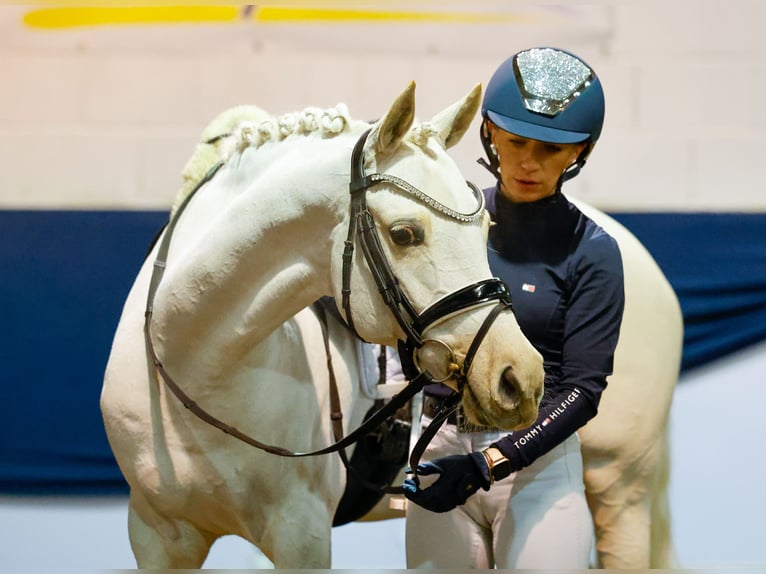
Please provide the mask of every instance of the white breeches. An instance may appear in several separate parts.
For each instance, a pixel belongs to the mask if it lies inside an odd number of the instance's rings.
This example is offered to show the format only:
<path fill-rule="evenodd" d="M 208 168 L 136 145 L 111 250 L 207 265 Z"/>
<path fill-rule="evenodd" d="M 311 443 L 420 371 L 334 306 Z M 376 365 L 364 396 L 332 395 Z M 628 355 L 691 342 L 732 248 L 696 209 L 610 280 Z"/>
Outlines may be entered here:
<path fill-rule="evenodd" d="M 406 527 L 407 568 L 475 569 L 588 569 L 593 538 L 592 523 L 584 493 L 582 463 L 579 439 L 575 434 L 528 467 L 492 485 L 489 491 L 480 490 L 464 504 L 447 513 L 433 513 L 409 502 L 407 506 Z M 503 432 L 458 433 L 454 425 L 444 424 L 424 453 L 423 460 L 432 460 L 443 456 L 480 450 L 507 434 Z M 421 482 L 425 487 L 431 477 L 424 477 Z M 431 421 L 424 418 L 424 426 Z"/>

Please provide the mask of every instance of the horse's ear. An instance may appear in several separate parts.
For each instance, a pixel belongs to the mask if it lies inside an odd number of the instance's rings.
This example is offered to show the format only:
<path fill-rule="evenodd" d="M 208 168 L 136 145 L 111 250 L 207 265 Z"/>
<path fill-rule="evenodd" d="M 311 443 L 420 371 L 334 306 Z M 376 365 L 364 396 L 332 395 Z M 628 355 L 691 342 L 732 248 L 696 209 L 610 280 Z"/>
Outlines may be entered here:
<path fill-rule="evenodd" d="M 385 154 L 395 151 L 413 124 L 415 115 L 415 83 L 413 80 L 403 92 L 399 95 L 383 118 L 378 123 L 368 138 L 378 153 Z"/>
<path fill-rule="evenodd" d="M 447 150 L 448 149 L 458 143 L 469 127 L 480 105 L 482 88 L 481 84 L 476 84 L 472 90 L 462 99 L 434 116 L 430 123 L 436 132 L 436 136 Z"/>

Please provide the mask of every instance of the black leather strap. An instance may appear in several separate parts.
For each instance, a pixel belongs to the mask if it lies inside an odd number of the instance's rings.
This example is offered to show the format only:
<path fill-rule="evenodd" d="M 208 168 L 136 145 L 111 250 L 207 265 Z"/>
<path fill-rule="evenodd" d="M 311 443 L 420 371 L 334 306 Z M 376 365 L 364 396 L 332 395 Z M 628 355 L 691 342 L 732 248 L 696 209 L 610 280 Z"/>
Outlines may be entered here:
<path fill-rule="evenodd" d="M 415 328 L 421 332 L 437 320 L 467 308 L 472 307 L 493 300 L 498 300 L 507 302 L 506 308 L 512 309 L 511 295 L 506 284 L 498 278 L 491 278 L 467 286 L 437 301 L 426 309 L 417 317 Z"/>
<path fill-rule="evenodd" d="M 264 443 L 225 423 L 202 408 L 178 385 L 162 364 L 156 353 L 150 337 L 150 325 L 151 313 L 147 313 L 145 323 L 145 335 L 152 360 L 161 377 L 171 391 L 188 410 L 205 422 L 243 442 L 266 452 L 285 457 L 305 457 L 332 453 L 340 450 L 354 443 L 385 420 L 403 406 L 431 380 L 427 373 L 413 380 L 387 403 L 370 417 L 359 427 L 347 436 L 343 437 L 342 425 L 338 428 L 342 423 L 339 401 L 337 397 L 337 387 L 331 391 L 331 408 L 335 435 L 342 437 L 332 444 L 324 448 L 307 452 L 295 452 L 282 447 Z M 333 367 L 328 357 L 328 368 Z M 334 373 L 331 377 L 331 385 L 334 378 Z"/>

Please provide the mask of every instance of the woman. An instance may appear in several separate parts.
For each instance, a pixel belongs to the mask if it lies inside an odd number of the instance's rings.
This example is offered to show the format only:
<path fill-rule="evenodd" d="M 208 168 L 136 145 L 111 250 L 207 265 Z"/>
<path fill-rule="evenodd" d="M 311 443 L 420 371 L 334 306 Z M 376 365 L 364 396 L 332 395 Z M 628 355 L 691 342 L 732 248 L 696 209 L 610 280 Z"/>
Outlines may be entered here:
<path fill-rule="evenodd" d="M 600 397 L 611 371 L 624 307 L 622 264 L 617 242 L 561 195 L 562 184 L 579 173 L 601 133 L 605 102 L 600 81 L 590 67 L 573 54 L 554 48 L 534 48 L 517 53 L 500 65 L 487 86 L 482 108 L 481 138 L 489 160 L 483 164 L 497 177 L 497 186 L 484 191 L 495 223 L 489 234 L 489 260 L 493 273 L 508 283 L 522 330 L 544 357 L 546 387 L 537 421 L 529 428 L 512 431 L 462 426 L 459 414 L 441 428 L 424 455 L 425 462 L 419 466 L 420 486 L 411 478 L 404 480 L 405 496 L 415 504 L 408 504 L 406 524 L 407 560 L 409 568 L 588 568 L 592 542 L 592 524 L 585 497 L 577 429 L 596 415 Z M 428 424 L 448 390 L 439 384 L 426 388 L 424 425 Z"/>

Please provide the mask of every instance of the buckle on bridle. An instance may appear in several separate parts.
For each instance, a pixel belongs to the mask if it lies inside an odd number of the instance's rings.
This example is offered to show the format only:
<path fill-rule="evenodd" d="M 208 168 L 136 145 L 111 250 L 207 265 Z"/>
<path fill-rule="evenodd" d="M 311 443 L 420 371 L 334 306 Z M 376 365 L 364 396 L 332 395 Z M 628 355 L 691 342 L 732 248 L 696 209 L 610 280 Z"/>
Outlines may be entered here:
<path fill-rule="evenodd" d="M 435 373 L 429 372 L 433 383 L 442 383 L 452 378 L 465 379 L 464 362 L 458 362 L 454 351 L 450 345 L 439 339 L 424 339 L 419 347 L 416 347 L 413 352 L 413 361 L 416 368 L 420 371 L 424 370 L 420 363 L 420 354 L 431 344 L 441 345 L 447 352 L 445 359 L 445 368 L 443 373 Z"/>

